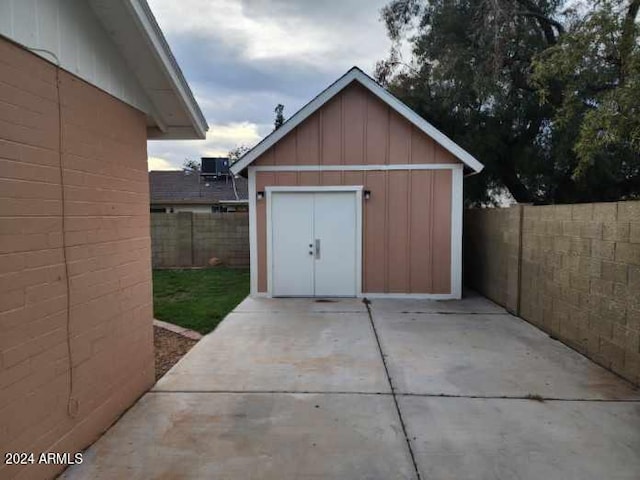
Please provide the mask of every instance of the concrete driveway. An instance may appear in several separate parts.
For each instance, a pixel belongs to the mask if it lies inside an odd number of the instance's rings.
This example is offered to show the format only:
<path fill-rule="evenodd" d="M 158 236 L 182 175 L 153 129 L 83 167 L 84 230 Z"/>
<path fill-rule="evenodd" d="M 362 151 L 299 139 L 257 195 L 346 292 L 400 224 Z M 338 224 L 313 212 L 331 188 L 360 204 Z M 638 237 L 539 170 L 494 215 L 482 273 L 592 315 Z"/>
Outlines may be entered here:
<path fill-rule="evenodd" d="M 638 479 L 640 470 L 640 391 L 482 297 L 472 296 L 457 302 L 374 300 L 369 307 L 354 298 L 326 302 L 309 299 L 247 299 L 211 334 L 198 343 L 163 379 L 86 452 L 83 464 L 68 469 L 62 478 L 75 479 L 157 478 L 248 479 L 541 479 Z"/>

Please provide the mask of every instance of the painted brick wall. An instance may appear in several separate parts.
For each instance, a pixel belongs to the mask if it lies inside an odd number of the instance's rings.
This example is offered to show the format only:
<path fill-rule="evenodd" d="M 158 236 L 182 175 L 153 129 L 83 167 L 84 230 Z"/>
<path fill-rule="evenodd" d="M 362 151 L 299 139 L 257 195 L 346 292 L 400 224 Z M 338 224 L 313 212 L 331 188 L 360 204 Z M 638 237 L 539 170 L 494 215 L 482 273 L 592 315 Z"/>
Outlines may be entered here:
<path fill-rule="evenodd" d="M 145 117 L 141 113 L 64 71 L 57 76 L 55 66 L 0 38 L 0 452 L 76 452 L 87 446 L 152 384 L 154 375 Z M 61 468 L 53 466 L 8 467 L 0 463 L 0 478 L 52 478 Z M 60 167 L 61 157 L 64 168 L 64 210 Z M 67 413 L 71 380 L 72 386 L 71 416 Z M 65 251 L 68 263 L 69 290 L 67 286 Z M 67 298 L 70 306 L 67 329 Z"/>
<path fill-rule="evenodd" d="M 156 213 L 151 214 L 151 230 L 153 266 L 158 268 L 175 267 L 200 267 L 209 265 L 209 260 L 214 257 L 219 258 L 225 265 L 233 267 L 249 267 L 249 238 L 248 213 L 244 212 L 228 213 L 201 213 L 181 212 L 176 214 Z"/>
<path fill-rule="evenodd" d="M 640 202 L 620 202 L 549 206 L 519 206 L 508 209 L 479 209 L 465 211 L 465 279 L 467 284 L 597 362 L 636 384 L 640 384 Z"/>

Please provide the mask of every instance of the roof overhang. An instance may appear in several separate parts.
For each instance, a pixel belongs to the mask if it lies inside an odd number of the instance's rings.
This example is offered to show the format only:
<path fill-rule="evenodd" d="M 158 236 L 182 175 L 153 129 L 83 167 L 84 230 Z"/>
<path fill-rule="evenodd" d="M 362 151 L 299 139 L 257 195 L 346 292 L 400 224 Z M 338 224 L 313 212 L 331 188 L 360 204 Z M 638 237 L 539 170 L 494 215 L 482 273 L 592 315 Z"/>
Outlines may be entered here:
<path fill-rule="evenodd" d="M 207 123 L 146 1 L 142 0 L 89 0 L 89 4 L 131 70 L 138 79 L 152 106 L 151 111 L 147 113 L 148 139 L 204 139 L 208 128 Z"/>
<path fill-rule="evenodd" d="M 358 82 L 403 117 L 434 140 L 462 162 L 475 173 L 479 173 L 485 166 L 457 144 L 377 83 L 357 67 L 352 67 L 349 71 L 317 96 L 291 117 L 279 128 L 266 137 L 234 164 L 230 168 L 233 174 L 238 174 L 245 169 L 255 160 L 315 112 L 346 87 L 353 82 Z"/>

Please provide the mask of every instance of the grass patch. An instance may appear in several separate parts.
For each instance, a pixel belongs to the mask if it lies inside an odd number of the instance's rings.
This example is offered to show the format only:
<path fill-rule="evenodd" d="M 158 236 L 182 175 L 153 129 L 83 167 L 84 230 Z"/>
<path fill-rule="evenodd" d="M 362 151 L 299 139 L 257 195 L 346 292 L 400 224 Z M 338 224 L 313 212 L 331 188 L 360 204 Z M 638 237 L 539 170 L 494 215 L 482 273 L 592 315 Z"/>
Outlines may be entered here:
<path fill-rule="evenodd" d="M 153 279 L 154 314 L 155 318 L 197 331 L 203 334 L 208 333 L 214 329 L 220 321 L 248 295 L 250 278 L 248 270 L 218 267 L 209 269 L 193 270 L 153 270 Z"/>

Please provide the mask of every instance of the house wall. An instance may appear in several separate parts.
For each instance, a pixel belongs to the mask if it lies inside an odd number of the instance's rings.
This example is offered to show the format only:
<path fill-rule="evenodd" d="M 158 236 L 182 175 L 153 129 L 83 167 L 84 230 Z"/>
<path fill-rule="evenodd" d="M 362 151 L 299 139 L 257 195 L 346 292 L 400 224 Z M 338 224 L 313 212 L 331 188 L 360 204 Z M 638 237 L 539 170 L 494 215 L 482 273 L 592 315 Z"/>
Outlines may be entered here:
<path fill-rule="evenodd" d="M 452 198 L 453 170 L 462 168 L 461 163 L 451 154 L 358 83 L 352 83 L 257 159 L 252 166 L 256 176 L 256 191 L 263 191 L 268 186 L 311 186 L 360 185 L 371 192 L 371 198 L 363 203 L 363 293 L 451 294 L 452 232 Z M 257 292 L 267 292 L 266 226 L 266 199 L 256 202 L 257 271 Z M 402 169 L 403 165 L 418 165 L 430 169 Z M 314 171 L 313 168 L 339 168 L 343 170 Z M 274 167 L 285 171 L 264 171 Z M 380 166 L 380 169 L 362 170 L 369 167 Z M 363 168 L 349 170 L 349 165 Z"/>
<path fill-rule="evenodd" d="M 518 206 L 507 209 L 473 209 L 465 212 L 465 278 L 467 284 L 563 342 L 634 383 L 640 386 L 640 202 L 622 202 L 545 206 Z"/>
<path fill-rule="evenodd" d="M 148 188 L 145 116 L 135 109 L 64 71 L 59 71 L 59 99 L 56 87 L 56 68 L 48 62 L 0 38 L 0 259 L 0 452 L 78 452 L 91 443 L 154 382 Z M 51 465 L 9 466 L 0 464 L 0 478 L 51 478 L 64 467 Z M 64 185 L 61 189 L 61 163 Z"/>
<path fill-rule="evenodd" d="M 128 104 L 147 113 L 152 113 L 151 105 L 137 79 L 122 57 L 93 11 L 87 0 L 0 0 L 0 34 L 28 47 L 43 49 L 55 54 L 62 68 L 95 85 Z M 41 51 L 33 52 L 49 61 L 56 61 L 49 53 Z"/>

